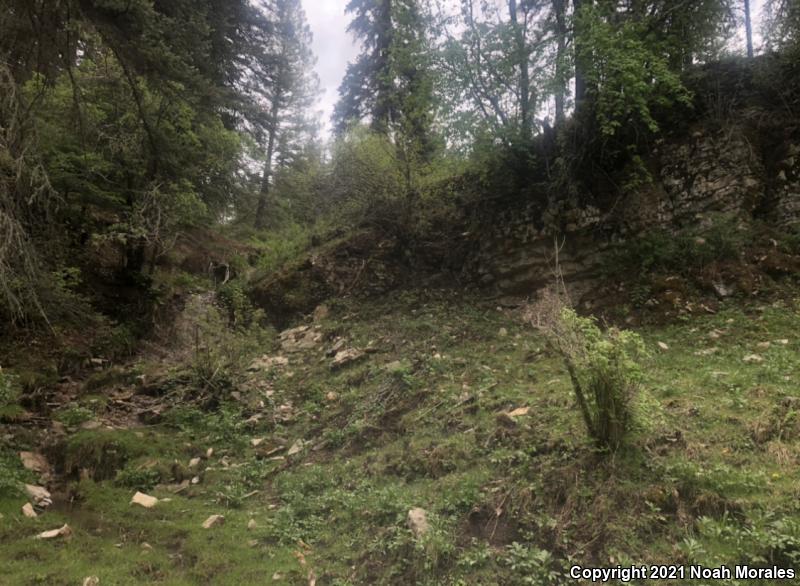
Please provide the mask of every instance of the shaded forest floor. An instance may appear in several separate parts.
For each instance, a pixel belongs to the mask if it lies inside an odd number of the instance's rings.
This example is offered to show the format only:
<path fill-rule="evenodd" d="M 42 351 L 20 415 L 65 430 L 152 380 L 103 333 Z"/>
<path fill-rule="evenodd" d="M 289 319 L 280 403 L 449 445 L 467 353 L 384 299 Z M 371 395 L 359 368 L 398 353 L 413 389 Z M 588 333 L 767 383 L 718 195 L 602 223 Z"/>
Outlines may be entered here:
<path fill-rule="evenodd" d="M 51 422 L 6 412 L 1 467 L 6 477 L 49 486 L 54 503 L 30 519 L 21 513 L 25 495 L 0 499 L 0 584 L 80 584 L 90 576 L 103 584 L 571 584 L 565 573 L 571 565 L 747 563 L 756 566 L 798 567 L 800 560 L 800 399 L 795 395 L 800 374 L 800 310 L 792 293 L 765 305 L 726 302 L 715 312 L 640 331 L 652 353 L 645 366 L 647 391 L 638 405 L 638 429 L 629 447 L 610 459 L 595 452 L 586 440 L 565 371 L 514 309 L 497 307 L 495 302 L 446 291 L 401 291 L 374 301 L 335 300 L 289 333 L 252 329 L 231 334 L 210 295 L 197 291 L 176 324 L 171 345 L 146 347 L 136 359 L 120 367 L 98 362 L 91 377 L 60 382 Z M 24 470 L 17 454 L 21 450 L 43 455 L 38 471 Z M 130 503 L 137 490 L 160 500 L 150 509 Z M 428 527 L 409 526 L 409 510 L 424 508 Z M 67 524 L 72 535 L 38 540 L 35 535 Z M 202 527 L 212 515 L 224 515 L 224 522 Z"/>

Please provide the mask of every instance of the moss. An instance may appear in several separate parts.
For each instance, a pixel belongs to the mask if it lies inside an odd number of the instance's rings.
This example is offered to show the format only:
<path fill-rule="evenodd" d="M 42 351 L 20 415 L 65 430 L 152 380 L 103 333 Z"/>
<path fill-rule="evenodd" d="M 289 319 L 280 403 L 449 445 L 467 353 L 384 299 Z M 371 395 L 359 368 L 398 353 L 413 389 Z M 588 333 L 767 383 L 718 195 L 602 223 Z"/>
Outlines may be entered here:
<path fill-rule="evenodd" d="M 70 437 L 66 445 L 64 457 L 64 467 L 67 474 L 74 477 L 79 475 L 80 470 L 87 470 L 90 477 L 97 481 L 113 479 L 119 470 L 123 468 L 129 460 L 151 453 L 157 453 L 165 439 L 151 433 L 110 430 L 83 430 Z"/>

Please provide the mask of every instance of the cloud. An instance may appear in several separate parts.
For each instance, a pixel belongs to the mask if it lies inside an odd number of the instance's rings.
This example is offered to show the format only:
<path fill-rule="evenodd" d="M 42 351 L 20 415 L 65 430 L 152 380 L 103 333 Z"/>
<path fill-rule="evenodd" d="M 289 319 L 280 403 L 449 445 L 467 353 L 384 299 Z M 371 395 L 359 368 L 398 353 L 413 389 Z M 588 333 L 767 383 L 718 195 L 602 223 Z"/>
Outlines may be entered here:
<path fill-rule="evenodd" d="M 308 21 L 314 36 L 313 49 L 317 59 L 316 70 L 320 78 L 321 87 L 324 92 L 319 103 L 323 113 L 324 136 L 330 133 L 330 117 L 338 97 L 338 88 L 345 73 L 348 62 L 354 60 L 358 53 L 358 48 L 352 37 L 346 30 L 350 20 L 344 11 L 349 0 L 305 0 L 304 5 Z"/>

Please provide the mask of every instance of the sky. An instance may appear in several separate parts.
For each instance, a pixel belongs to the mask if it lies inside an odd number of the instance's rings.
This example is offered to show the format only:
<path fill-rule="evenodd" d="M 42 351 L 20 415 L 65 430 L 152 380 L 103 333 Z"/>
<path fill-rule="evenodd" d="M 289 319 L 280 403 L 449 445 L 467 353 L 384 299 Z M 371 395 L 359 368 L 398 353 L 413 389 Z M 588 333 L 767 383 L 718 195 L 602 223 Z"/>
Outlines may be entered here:
<path fill-rule="evenodd" d="M 323 137 L 329 136 L 330 118 L 335 104 L 338 98 L 338 88 L 344 76 L 348 62 L 355 60 L 358 53 L 358 47 L 352 37 L 346 30 L 350 19 L 344 14 L 348 0 L 304 0 L 304 6 L 309 24 L 314 35 L 313 49 L 318 61 L 316 70 L 320 78 L 322 93 L 319 106 L 322 111 Z"/>
<path fill-rule="evenodd" d="M 330 135 L 330 118 L 335 104 L 338 98 L 338 88 L 345 73 L 348 63 L 354 60 L 358 53 L 358 45 L 346 30 L 350 19 L 344 12 L 349 0 L 304 0 L 304 6 L 309 24 L 313 33 L 313 49 L 317 59 L 316 70 L 320 78 L 322 93 L 318 107 L 322 112 L 322 136 L 326 138 Z M 760 40 L 760 13 L 765 0 L 751 0 L 754 23 L 754 33 L 756 48 Z M 740 31 L 739 45 L 744 45 L 744 31 Z"/>

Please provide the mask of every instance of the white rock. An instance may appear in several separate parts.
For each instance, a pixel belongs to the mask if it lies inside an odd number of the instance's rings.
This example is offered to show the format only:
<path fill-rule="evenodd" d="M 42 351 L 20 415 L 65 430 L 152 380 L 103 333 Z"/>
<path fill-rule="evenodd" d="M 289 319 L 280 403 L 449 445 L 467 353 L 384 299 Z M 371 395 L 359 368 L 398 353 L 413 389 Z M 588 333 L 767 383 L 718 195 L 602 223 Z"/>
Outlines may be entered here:
<path fill-rule="evenodd" d="M 669 350 L 669 346 L 665 343 L 660 341 L 658 342 L 657 343 L 658 347 L 663 351 L 667 351 Z"/>
<path fill-rule="evenodd" d="M 213 515 L 206 519 L 201 526 L 205 529 L 210 529 L 210 528 L 224 524 L 226 518 L 222 515 Z"/>
<path fill-rule="evenodd" d="M 264 438 L 255 438 L 251 439 L 250 443 L 252 447 L 257 447 L 262 444 L 265 440 Z"/>
<path fill-rule="evenodd" d="M 136 504 L 149 509 L 155 507 L 158 502 L 157 498 L 140 492 L 136 492 L 131 501 L 130 504 Z"/>
<path fill-rule="evenodd" d="M 430 527 L 427 517 L 427 511 L 421 508 L 418 507 L 410 509 L 407 516 L 407 525 L 417 539 L 423 536 L 429 531 Z"/>
<path fill-rule="evenodd" d="M 251 372 L 265 371 L 278 368 L 286 368 L 289 364 L 289 359 L 283 356 L 264 356 L 258 359 L 257 359 L 251 363 L 247 370 Z"/>
<path fill-rule="evenodd" d="M 21 451 L 19 455 L 23 465 L 26 469 L 39 474 L 43 474 L 49 471 L 49 465 L 45 457 L 38 453 L 33 452 Z"/>
<path fill-rule="evenodd" d="M 305 442 L 301 439 L 297 439 L 292 445 L 287 452 L 287 456 L 292 456 L 301 452 L 305 446 Z"/>
<path fill-rule="evenodd" d="M 752 355 L 745 356 L 742 360 L 746 363 L 760 363 L 764 362 L 764 358 L 757 354 L 750 354 Z"/>
<path fill-rule="evenodd" d="M 247 526 L 248 530 L 253 530 L 257 528 L 257 524 L 255 520 L 251 518 L 248 523 Z"/>
<path fill-rule="evenodd" d="M 30 503 L 26 503 L 22 508 L 22 512 L 25 517 L 30 518 L 35 518 L 38 516 L 33 507 Z"/>
<path fill-rule="evenodd" d="M 340 368 L 349 364 L 351 364 L 360 359 L 366 354 L 362 351 L 357 349 L 347 349 L 337 352 L 332 361 L 331 366 L 333 369 Z"/>
<path fill-rule="evenodd" d="M 198 467 L 201 462 L 201 458 L 197 457 L 190 459 L 188 466 L 192 468 Z"/>
<path fill-rule="evenodd" d="M 48 490 L 43 487 L 26 484 L 25 487 L 26 494 L 32 499 L 34 504 L 43 508 L 49 507 L 52 503 L 52 497 Z"/>
<path fill-rule="evenodd" d="M 98 586 L 100 585 L 100 581 L 99 577 L 95 576 L 91 576 L 86 578 L 85 578 L 83 582 L 83 586 Z"/>
<path fill-rule="evenodd" d="M 510 418 L 514 418 L 522 416 L 527 415 L 529 411 L 529 407 L 521 407 L 508 412 L 507 414 Z"/>
<path fill-rule="evenodd" d="M 60 528 L 47 531 L 43 532 L 36 536 L 36 539 L 52 539 L 60 537 L 69 537 L 72 533 L 71 528 L 66 524 Z"/>

